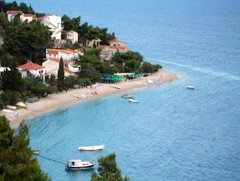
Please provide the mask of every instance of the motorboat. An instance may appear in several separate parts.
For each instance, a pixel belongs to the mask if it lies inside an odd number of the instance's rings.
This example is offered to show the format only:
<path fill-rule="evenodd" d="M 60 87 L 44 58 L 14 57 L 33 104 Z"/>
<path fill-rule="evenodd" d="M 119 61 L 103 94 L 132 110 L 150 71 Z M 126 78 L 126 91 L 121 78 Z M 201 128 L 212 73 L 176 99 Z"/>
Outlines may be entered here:
<path fill-rule="evenodd" d="M 92 169 L 96 163 L 94 162 L 81 161 L 80 159 L 75 159 L 77 160 L 68 160 L 68 161 L 65 167 L 67 171 L 68 170 L 85 170 Z"/>
<path fill-rule="evenodd" d="M 95 146 L 82 146 L 78 147 L 78 150 L 81 151 L 92 151 L 103 150 L 104 146 L 105 145 L 97 145 Z"/>
<path fill-rule="evenodd" d="M 189 85 L 188 87 L 187 85 L 187 89 L 195 90 L 195 86 L 193 86 Z"/>
<path fill-rule="evenodd" d="M 133 99 L 135 97 L 133 95 L 129 94 L 124 94 L 123 93 L 122 98 L 129 99 Z"/>
<path fill-rule="evenodd" d="M 131 99 L 128 99 L 129 102 L 134 103 L 139 103 L 139 101 L 135 99 L 129 98 Z"/>
<path fill-rule="evenodd" d="M 111 86 L 116 89 L 121 89 L 121 87 L 114 85 L 116 86 Z"/>
<path fill-rule="evenodd" d="M 32 150 L 32 151 L 34 155 L 38 155 L 40 152 L 40 150 Z"/>

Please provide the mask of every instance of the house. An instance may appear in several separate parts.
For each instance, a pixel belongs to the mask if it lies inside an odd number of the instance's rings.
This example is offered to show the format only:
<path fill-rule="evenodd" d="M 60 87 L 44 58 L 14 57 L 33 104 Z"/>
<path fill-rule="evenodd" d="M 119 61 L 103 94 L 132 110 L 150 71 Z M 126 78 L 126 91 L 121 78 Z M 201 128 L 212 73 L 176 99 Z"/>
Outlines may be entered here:
<path fill-rule="evenodd" d="M 115 39 L 111 40 L 110 39 L 109 43 L 111 47 L 121 47 L 126 49 L 126 52 L 128 50 L 127 43 L 121 40 Z"/>
<path fill-rule="evenodd" d="M 24 64 L 19 66 L 20 67 L 17 67 L 23 78 L 28 77 L 39 77 L 43 79 L 44 81 L 45 79 L 46 68 L 43 66 L 36 64 L 31 61 L 26 61 L 28 62 Z"/>
<path fill-rule="evenodd" d="M 15 16 L 19 14 L 21 15 L 24 13 L 21 11 L 7 11 L 7 18 L 9 22 L 12 21 L 15 17 Z"/>
<path fill-rule="evenodd" d="M 110 61 L 114 55 L 117 51 L 116 49 L 112 49 L 110 46 L 106 46 L 102 45 L 100 46 L 101 50 L 100 59 L 103 61 Z"/>
<path fill-rule="evenodd" d="M 20 14 L 20 20 L 22 21 L 26 21 L 30 22 L 34 20 L 39 20 L 43 25 L 47 26 L 52 33 L 51 38 L 54 39 L 61 40 L 61 30 L 62 32 L 61 18 L 62 17 L 51 14 L 47 14 L 42 17 L 38 18 L 37 19 L 36 15 L 30 14 L 26 14 L 21 11 L 7 11 L 7 17 L 8 21 L 12 21 L 14 19 L 16 15 Z"/>
<path fill-rule="evenodd" d="M 92 40 L 87 40 L 86 43 L 86 47 L 93 48 L 95 45 L 95 47 L 99 47 L 101 42 L 101 40 L 99 39 L 94 39 Z"/>
<path fill-rule="evenodd" d="M 54 39 L 60 40 L 61 38 L 61 33 L 62 29 L 61 24 L 61 18 L 62 17 L 51 14 L 47 14 L 42 17 L 40 19 L 39 17 L 39 21 L 44 25 L 48 27 L 49 27 L 49 29 L 52 33 L 51 38 Z"/>
<path fill-rule="evenodd" d="M 122 46 L 119 46 L 115 45 L 117 46 L 105 45 L 100 45 L 101 51 L 100 57 L 102 61 L 110 61 L 116 52 L 125 53 L 127 50 L 127 48 Z"/>
<path fill-rule="evenodd" d="M 7 17 L 8 21 L 12 21 L 15 17 L 15 16 L 19 14 L 20 15 L 20 19 L 22 22 L 25 21 L 30 22 L 37 19 L 36 15 L 30 14 L 26 14 L 21 11 L 7 11 Z"/>
<path fill-rule="evenodd" d="M 36 15 L 30 14 L 24 14 L 20 15 L 20 17 L 21 21 L 25 21 L 30 22 L 37 19 Z"/>
<path fill-rule="evenodd" d="M 78 43 L 78 33 L 72 30 L 72 31 L 67 32 L 67 34 L 66 35 L 68 36 L 65 38 L 69 40 L 73 43 L 71 44 Z"/>
<path fill-rule="evenodd" d="M 58 59 L 62 58 L 64 60 L 69 62 L 70 63 L 74 64 L 75 60 L 79 59 L 80 58 L 78 57 L 83 55 L 83 52 L 79 49 L 71 50 L 73 49 L 46 49 L 46 57 L 47 61 L 49 59 L 57 58 Z"/>
<path fill-rule="evenodd" d="M 55 75 L 57 77 L 59 67 L 60 59 L 56 58 L 52 58 L 54 59 L 49 59 L 43 62 L 43 66 L 46 67 L 46 75 L 50 76 L 51 75 Z M 80 71 L 80 66 L 76 67 L 74 67 L 69 63 L 67 61 L 63 61 L 64 65 L 64 75 L 67 76 L 74 75 Z"/>

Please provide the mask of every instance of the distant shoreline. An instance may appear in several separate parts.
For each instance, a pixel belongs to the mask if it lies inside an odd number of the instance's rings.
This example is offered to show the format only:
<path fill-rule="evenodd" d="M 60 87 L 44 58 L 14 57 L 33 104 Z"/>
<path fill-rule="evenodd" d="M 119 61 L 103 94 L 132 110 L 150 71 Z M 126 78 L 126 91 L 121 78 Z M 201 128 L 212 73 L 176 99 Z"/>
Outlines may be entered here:
<path fill-rule="evenodd" d="M 158 86 L 177 80 L 179 78 L 175 74 L 166 70 L 159 70 L 158 72 L 153 74 L 149 76 L 136 79 L 129 81 L 122 81 L 117 83 L 111 84 L 100 83 L 94 86 L 86 88 L 74 89 L 64 92 L 56 94 L 52 94 L 45 98 L 40 99 L 40 101 L 33 103 L 28 103 L 26 109 L 18 109 L 15 117 L 7 117 L 10 121 L 10 125 L 13 127 L 17 127 L 23 120 L 28 120 L 32 118 L 40 115 L 44 113 L 50 112 L 63 107 L 86 102 L 92 100 L 102 97 L 109 96 L 115 94 L 132 90 L 137 89 Z"/>

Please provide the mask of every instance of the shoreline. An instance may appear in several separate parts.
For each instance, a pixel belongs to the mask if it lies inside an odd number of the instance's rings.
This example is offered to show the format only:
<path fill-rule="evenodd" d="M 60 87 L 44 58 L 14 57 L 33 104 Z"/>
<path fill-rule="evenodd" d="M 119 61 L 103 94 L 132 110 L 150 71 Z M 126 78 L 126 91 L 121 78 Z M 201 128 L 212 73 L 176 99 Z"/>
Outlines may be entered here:
<path fill-rule="evenodd" d="M 76 104 L 84 103 L 95 99 L 120 93 L 137 89 L 152 87 L 160 86 L 164 84 L 172 82 L 178 79 L 177 75 L 169 71 L 165 70 L 160 70 L 153 74 L 146 77 L 137 78 L 130 81 L 121 81 L 117 83 L 112 84 L 100 83 L 87 88 L 82 88 L 69 90 L 66 92 L 51 94 L 44 98 L 42 98 L 37 102 L 31 103 L 27 103 L 27 109 L 17 109 L 15 116 L 11 116 L 5 115 L 9 120 L 11 127 L 17 127 L 21 122 L 26 121 L 30 119 L 40 115 L 46 113 L 56 110 L 60 108 Z"/>

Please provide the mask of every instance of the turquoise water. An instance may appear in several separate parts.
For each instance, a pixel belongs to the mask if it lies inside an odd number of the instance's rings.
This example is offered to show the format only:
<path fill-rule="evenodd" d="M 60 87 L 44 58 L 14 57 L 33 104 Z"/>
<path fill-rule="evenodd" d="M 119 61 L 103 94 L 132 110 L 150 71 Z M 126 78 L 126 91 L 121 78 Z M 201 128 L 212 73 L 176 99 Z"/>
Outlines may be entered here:
<path fill-rule="evenodd" d="M 84 160 L 96 160 L 101 156 L 113 152 L 117 153 L 117 161 L 124 174 L 137 181 L 180 180 L 240 180 L 240 69 L 240 0 L 151 0 L 121 0 L 115 1 L 99 0 L 91 1 L 85 0 L 55 1 L 51 0 L 43 1 L 24 0 L 39 11 L 55 13 L 60 15 L 67 14 L 73 17 L 81 15 L 83 20 L 104 27 L 108 27 L 117 34 L 119 38 L 127 41 L 130 49 L 142 52 L 145 58 L 153 62 L 162 64 L 165 68 L 176 72 L 180 78 L 180 80 L 161 87 L 132 91 L 141 103 L 137 105 L 131 104 L 120 98 L 121 95 L 106 97 L 83 104 L 64 108 L 31 120 L 31 146 L 41 150 L 42 155 L 64 162 L 72 158 L 80 158 Z M 42 167 L 55 181 L 76 180 L 90 180 L 90 172 L 66 172 L 63 165 L 55 163 L 39 158 Z M 79 145 L 91 145 L 93 144 L 105 144 L 106 148 L 101 152 L 81 153 L 76 150 Z M 195 85 L 199 90 L 191 91 L 186 89 L 186 85 Z"/>

